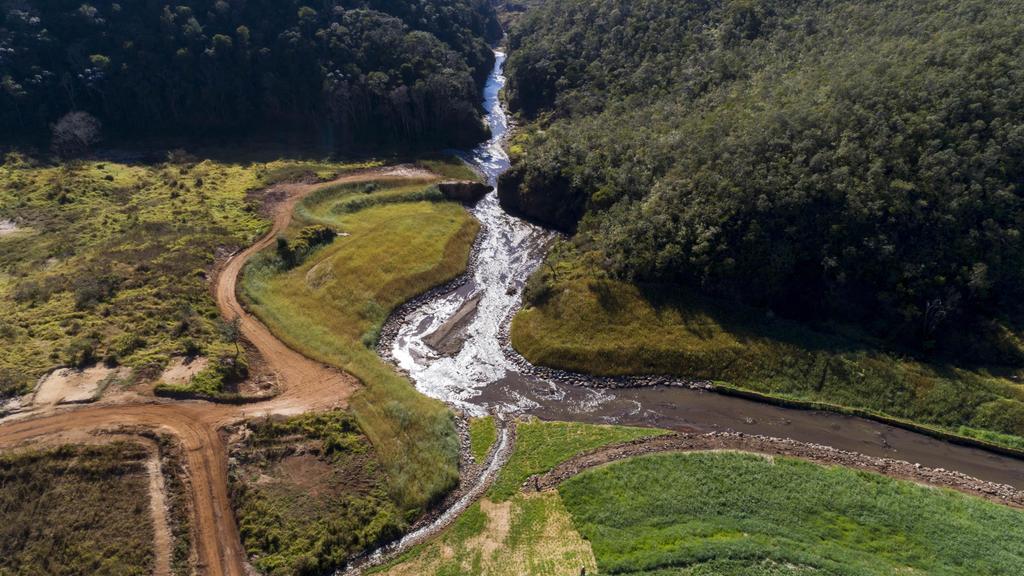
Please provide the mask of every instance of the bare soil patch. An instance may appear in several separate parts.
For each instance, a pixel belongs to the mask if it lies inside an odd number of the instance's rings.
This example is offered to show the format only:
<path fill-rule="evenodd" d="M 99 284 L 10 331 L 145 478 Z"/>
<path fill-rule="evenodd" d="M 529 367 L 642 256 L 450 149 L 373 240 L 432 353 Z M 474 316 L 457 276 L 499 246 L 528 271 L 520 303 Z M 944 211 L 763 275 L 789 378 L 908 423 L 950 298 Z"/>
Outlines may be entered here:
<path fill-rule="evenodd" d="M 123 368 L 114 369 L 101 366 L 93 366 L 81 370 L 69 368 L 55 370 L 41 380 L 34 395 L 33 402 L 37 405 L 49 405 L 73 403 L 84 403 L 94 401 L 102 394 L 104 387 L 115 379 L 127 377 L 127 370 Z"/>
<path fill-rule="evenodd" d="M 13 221 L 9 220 L 0 220 L 0 237 L 16 233 L 19 229 Z"/>
<path fill-rule="evenodd" d="M 204 357 L 196 357 L 192 358 L 182 357 L 174 357 L 170 362 L 160 377 L 160 381 L 169 384 L 187 384 L 198 373 L 207 367 L 209 363 L 208 359 Z"/>

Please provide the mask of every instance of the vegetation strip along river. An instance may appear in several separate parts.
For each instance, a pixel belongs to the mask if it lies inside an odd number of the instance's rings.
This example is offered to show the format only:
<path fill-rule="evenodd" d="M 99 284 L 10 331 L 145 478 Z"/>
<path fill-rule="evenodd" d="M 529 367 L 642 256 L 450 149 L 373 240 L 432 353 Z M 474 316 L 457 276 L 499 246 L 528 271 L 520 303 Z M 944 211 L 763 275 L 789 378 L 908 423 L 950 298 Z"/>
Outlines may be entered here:
<path fill-rule="evenodd" d="M 954 470 L 992 482 L 1024 488 L 1024 461 L 945 441 L 870 420 L 828 412 L 786 408 L 710 392 L 690 383 L 662 378 L 618 379 L 610 389 L 606 380 L 533 367 L 507 346 L 507 326 L 522 301 L 520 293 L 529 275 L 541 264 L 552 233 L 504 212 L 493 191 L 471 209 L 482 225 L 466 281 L 447 291 L 432 294 L 410 310 L 406 308 L 390 320 L 384 331 L 394 336 L 385 340 L 381 350 L 412 378 L 420 391 L 478 416 L 491 411 L 507 414 L 531 414 L 545 419 L 662 427 L 685 432 L 729 431 L 793 439 L 877 457 L 896 459 L 929 467 Z M 503 74 L 505 55 L 498 51 L 496 65 L 483 95 L 493 137 L 466 156 L 466 160 L 483 173 L 491 186 L 510 166 L 503 147 L 510 126 L 499 96 L 505 81 Z M 442 355 L 428 345 L 429 338 L 470 303 L 477 309 L 460 331 L 446 336 L 463 340 L 456 354 Z"/>

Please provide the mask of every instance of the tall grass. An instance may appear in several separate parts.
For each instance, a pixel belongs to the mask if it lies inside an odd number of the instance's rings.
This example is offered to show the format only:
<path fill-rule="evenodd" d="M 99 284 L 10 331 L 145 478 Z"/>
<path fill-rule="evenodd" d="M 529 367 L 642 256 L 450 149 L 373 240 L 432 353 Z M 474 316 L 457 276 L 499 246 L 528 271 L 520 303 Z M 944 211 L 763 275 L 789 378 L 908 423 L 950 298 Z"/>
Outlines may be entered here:
<path fill-rule="evenodd" d="M 607 574 L 636 574 L 683 568 L 709 563 L 732 567 L 726 573 L 739 574 L 742 566 L 789 566 L 794 574 L 798 569 L 838 575 L 884 575 L 907 573 L 941 575 L 1017 575 L 1024 563 L 1024 513 L 946 490 L 933 489 L 841 467 L 827 468 L 788 458 L 769 459 L 753 455 L 718 453 L 714 454 L 668 454 L 640 457 L 585 472 L 567 481 L 558 489 L 578 531 L 592 543 L 600 571 Z"/>
<path fill-rule="evenodd" d="M 468 262 L 469 251 L 480 225 L 459 205 L 447 202 L 420 202 L 383 204 L 352 213 L 336 213 L 331 207 L 349 196 L 362 193 L 357 187 L 344 187 L 310 197 L 298 207 L 296 228 L 314 220 L 348 234 L 310 256 L 302 265 L 282 273 L 271 250 L 258 257 L 245 270 L 241 292 L 249 307 L 283 340 L 310 357 L 340 367 L 366 384 L 352 400 L 352 409 L 361 427 L 373 444 L 388 475 L 393 498 L 406 510 L 421 509 L 450 489 L 458 481 L 458 439 L 451 414 L 443 404 L 419 394 L 409 381 L 380 359 L 373 349 L 383 322 L 394 308 L 416 295 L 461 273 Z"/>
<path fill-rule="evenodd" d="M 0 574 L 67 574 L 140 575 L 152 573 L 154 564 L 153 521 L 149 511 L 149 482 L 146 465 L 149 454 L 145 448 L 135 443 L 118 442 L 102 446 L 70 446 L 0 456 Z"/>

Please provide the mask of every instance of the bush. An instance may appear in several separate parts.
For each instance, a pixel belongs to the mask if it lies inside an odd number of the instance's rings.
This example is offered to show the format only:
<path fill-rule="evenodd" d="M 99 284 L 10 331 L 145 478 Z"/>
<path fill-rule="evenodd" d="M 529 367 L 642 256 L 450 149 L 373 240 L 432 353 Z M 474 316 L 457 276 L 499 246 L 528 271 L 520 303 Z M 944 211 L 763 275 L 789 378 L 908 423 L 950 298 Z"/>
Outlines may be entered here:
<path fill-rule="evenodd" d="M 97 350 L 98 342 L 95 338 L 89 337 L 80 337 L 73 340 L 65 350 L 64 356 L 66 364 L 72 367 L 82 369 L 97 363 Z"/>
<path fill-rule="evenodd" d="M 52 127 L 52 147 L 55 153 L 64 157 L 70 157 L 80 155 L 84 153 L 101 140 L 101 122 L 88 113 L 80 111 L 74 111 L 66 114 Z"/>
<path fill-rule="evenodd" d="M 972 421 L 973 425 L 980 428 L 989 429 L 1006 434 L 1024 436 L 1024 402 L 1004 398 L 985 403 L 978 407 Z"/>

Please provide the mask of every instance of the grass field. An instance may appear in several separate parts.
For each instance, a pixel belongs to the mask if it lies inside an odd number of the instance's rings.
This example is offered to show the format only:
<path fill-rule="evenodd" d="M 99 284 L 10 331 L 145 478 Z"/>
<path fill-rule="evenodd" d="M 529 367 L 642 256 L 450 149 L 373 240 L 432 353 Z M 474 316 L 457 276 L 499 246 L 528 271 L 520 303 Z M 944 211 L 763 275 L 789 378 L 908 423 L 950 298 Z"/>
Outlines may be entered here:
<path fill-rule="evenodd" d="M 796 574 L 873 575 L 910 574 L 951 575 L 1017 575 L 1024 562 L 1024 513 L 946 490 L 933 489 L 844 468 L 827 468 L 791 459 L 725 453 L 647 455 L 588 471 L 563 483 L 558 491 L 579 532 L 591 543 L 601 574 Z"/>
<path fill-rule="evenodd" d="M 471 453 L 476 461 L 482 463 L 485 459 L 497 438 L 497 430 L 495 420 L 493 416 L 485 416 L 487 417 L 473 418 L 469 424 L 469 431 L 471 443 Z"/>
<path fill-rule="evenodd" d="M 368 165 L 325 162 L 274 161 L 265 163 L 202 161 L 180 154 L 161 164 L 129 164 L 101 161 L 83 161 L 54 166 L 9 153 L 0 165 L 0 221 L 14 222 L 16 231 L 0 235 L 0 397 L 27 391 L 42 374 L 57 366 L 82 366 L 97 362 L 127 365 L 146 378 L 156 377 L 171 356 L 198 353 L 215 356 L 229 351 L 217 327 L 218 312 L 208 292 L 207 275 L 220 248 L 225 254 L 248 244 L 268 227 L 251 192 L 271 183 L 313 171 L 315 177 L 326 177 Z"/>
<path fill-rule="evenodd" d="M 418 576 L 424 574 L 452 576 L 463 575 L 515 576 L 526 574 L 533 576 L 577 576 L 584 567 L 593 574 L 596 565 L 588 543 L 576 532 L 558 494 L 554 492 L 526 495 L 520 493 L 519 487 L 529 475 L 544 472 L 561 462 L 581 452 L 609 444 L 663 433 L 657 430 L 571 423 L 531 421 L 517 423 L 515 450 L 487 496 L 471 507 L 441 536 L 427 544 L 415 548 L 393 562 L 374 571 L 392 576 Z M 478 427 L 483 428 L 484 419 L 477 419 Z"/>
<path fill-rule="evenodd" d="M 74 575 L 83 574 L 112 575 L 151 574 L 154 565 L 153 528 L 149 505 L 148 450 L 134 443 L 115 443 L 102 446 L 65 446 L 55 449 L 0 455 L 0 574 L 27 574 Z"/>
<path fill-rule="evenodd" d="M 319 574 L 341 567 L 347 558 L 400 533 L 406 526 L 405 520 L 387 494 L 384 475 L 380 470 L 371 446 L 350 416 L 342 412 L 298 416 L 284 422 L 263 421 L 252 424 L 253 434 L 249 444 L 233 451 L 231 478 L 232 496 L 244 546 L 258 568 L 267 575 Z"/>
<path fill-rule="evenodd" d="M 467 164 L 450 156 L 439 155 L 439 156 L 418 159 L 414 162 L 419 166 L 429 170 L 447 180 L 462 180 L 482 182 L 483 179 L 481 175 Z"/>
<path fill-rule="evenodd" d="M 359 378 L 366 385 L 352 400 L 352 410 L 380 456 L 392 487 L 392 495 L 403 509 L 420 509 L 452 487 L 458 479 L 458 440 L 451 413 L 440 403 L 420 395 L 411 384 L 380 359 L 373 349 L 384 321 L 393 309 L 414 296 L 463 272 L 479 225 L 460 205 L 449 202 L 423 201 L 393 201 L 396 196 L 407 200 L 409 194 L 428 193 L 430 182 L 384 183 L 334 187 L 306 198 L 295 210 L 296 220 L 288 235 L 296 234 L 309 225 L 324 225 L 345 234 L 306 257 L 302 263 L 287 271 L 273 248 L 256 257 L 246 268 L 242 285 L 243 300 L 277 336 L 308 356 L 342 368 Z M 357 211 L 350 210 L 353 202 L 364 203 Z"/>
<path fill-rule="evenodd" d="M 716 381 L 785 398 L 842 405 L 923 423 L 950 431 L 1024 449 L 1024 388 L 1009 378 L 979 370 L 932 365 L 886 353 L 862 339 L 818 332 L 792 322 L 766 317 L 764 312 L 724 306 L 698 297 L 677 292 L 668 294 L 608 279 L 570 257 L 545 268 L 532 280 L 526 294 L 531 303 L 514 318 L 511 335 L 513 346 L 535 364 L 606 375 L 663 373 Z"/>
<path fill-rule="evenodd" d="M 497 501 L 505 500 L 518 493 L 522 484 L 529 476 L 542 473 L 577 454 L 606 445 L 646 437 L 657 436 L 668 432 L 654 429 L 617 426 L 603 426 L 564 422 L 547 422 L 536 420 L 519 423 L 516 428 L 515 449 L 488 493 L 489 497 Z"/>

